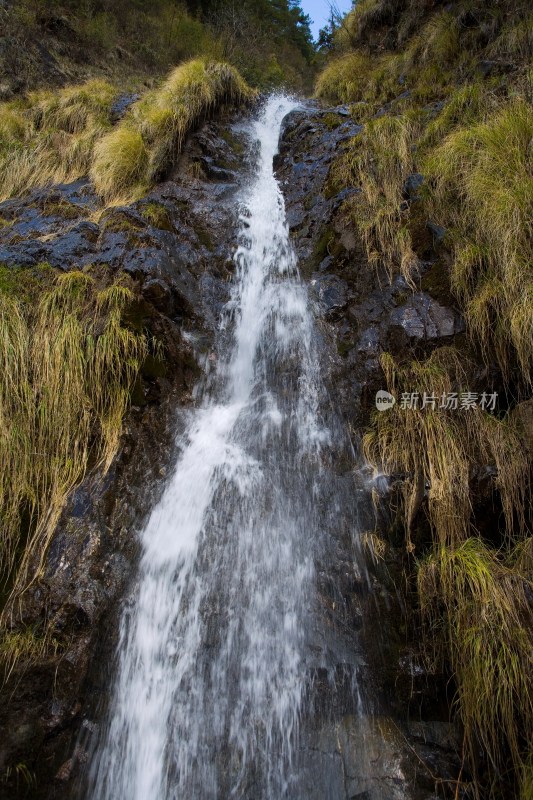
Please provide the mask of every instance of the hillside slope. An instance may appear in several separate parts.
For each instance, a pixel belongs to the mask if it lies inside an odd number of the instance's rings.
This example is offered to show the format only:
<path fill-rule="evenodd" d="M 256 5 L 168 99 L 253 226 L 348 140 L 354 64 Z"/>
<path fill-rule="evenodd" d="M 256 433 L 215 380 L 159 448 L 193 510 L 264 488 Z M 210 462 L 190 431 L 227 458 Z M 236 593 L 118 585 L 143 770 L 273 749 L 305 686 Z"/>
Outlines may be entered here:
<path fill-rule="evenodd" d="M 426 663 L 435 674 L 446 673 L 455 687 L 453 709 L 464 728 L 463 767 L 456 787 L 471 797 L 533 797 L 533 685 L 529 663 L 533 642 L 531 502 L 533 322 L 533 129 L 532 86 L 533 20 L 530 3 L 385 0 L 360 0 L 336 31 L 326 67 L 318 79 L 316 93 L 325 102 L 346 104 L 353 119 L 363 125 L 361 132 L 346 142 L 329 172 L 329 191 L 350 193 L 340 212 L 344 224 L 356 234 L 366 258 L 366 268 L 382 286 L 404 284 L 403 308 L 396 312 L 404 327 L 403 346 L 381 348 L 382 383 L 398 401 L 388 413 L 374 413 L 364 441 L 366 456 L 378 471 L 391 476 L 393 519 L 371 533 L 375 553 L 389 552 L 389 564 L 410 610 L 406 620 L 414 640 L 424 630 Z M 452 329 L 429 344 L 412 335 L 417 305 L 425 299 L 456 308 L 466 323 L 466 335 Z M 496 407 L 489 407 L 488 396 L 498 398 Z M 334 233 L 328 251 L 335 254 Z"/>

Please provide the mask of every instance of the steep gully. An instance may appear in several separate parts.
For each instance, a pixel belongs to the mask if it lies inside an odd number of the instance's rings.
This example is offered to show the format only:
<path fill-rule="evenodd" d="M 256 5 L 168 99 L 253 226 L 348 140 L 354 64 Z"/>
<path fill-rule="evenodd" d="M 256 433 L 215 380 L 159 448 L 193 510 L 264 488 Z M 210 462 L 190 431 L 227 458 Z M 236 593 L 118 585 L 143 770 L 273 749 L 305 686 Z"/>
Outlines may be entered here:
<path fill-rule="evenodd" d="M 120 256 L 132 248 L 121 224 L 88 232 L 87 221 L 54 236 L 26 238 L 14 245 L 14 259 L 49 247 L 77 259 L 109 260 L 142 281 L 144 301 L 155 311 L 152 324 L 174 344 L 174 378 L 144 376 L 144 400 L 134 414 L 126 444 L 105 487 L 87 483 L 76 493 L 51 550 L 46 603 L 64 606 L 67 595 L 80 632 L 58 678 L 52 707 L 27 699 L 18 709 L 31 716 L 56 778 L 41 796 L 114 799 L 194 797 L 289 798 L 427 798 L 431 785 L 424 762 L 441 773 L 453 768 L 453 729 L 444 721 L 416 722 L 401 731 L 376 687 L 380 658 L 397 658 L 382 648 L 378 657 L 367 648 L 369 638 L 379 642 L 376 607 L 359 545 L 359 535 L 370 522 L 369 484 L 351 439 L 378 378 L 376 355 L 380 340 L 437 339 L 460 321 L 455 312 L 426 295 L 407 317 L 400 283 L 382 288 L 365 273 L 358 243 L 337 214 L 346 196 L 325 197 L 324 187 L 333 154 L 357 129 L 340 108 L 335 126 L 324 125 L 324 112 L 274 96 L 253 124 L 239 119 L 222 138 L 216 126 L 206 126 L 191 142 L 178 169 L 201 162 L 206 181 L 183 186 L 178 179 L 160 187 L 152 197 L 180 214 L 176 237 L 143 228 L 136 207 L 111 212 L 147 241 L 134 258 Z M 342 245 L 333 255 L 321 245 L 326 219 Z M 151 506 L 153 510 L 142 528 L 139 560 L 130 533 Z M 250 152 L 249 167 L 238 173 L 242 141 Z M 28 601 L 27 617 L 41 612 L 42 595 Z M 112 605 L 129 585 L 118 616 Z M 136 491 L 148 460 L 144 490 Z M 412 688 L 417 675 L 404 663 Z M 176 463 L 168 479 L 164 473 L 168 463 Z M 89 190 L 82 186 L 73 190 L 83 197 Z M 118 637 L 118 659 L 111 657 Z"/>

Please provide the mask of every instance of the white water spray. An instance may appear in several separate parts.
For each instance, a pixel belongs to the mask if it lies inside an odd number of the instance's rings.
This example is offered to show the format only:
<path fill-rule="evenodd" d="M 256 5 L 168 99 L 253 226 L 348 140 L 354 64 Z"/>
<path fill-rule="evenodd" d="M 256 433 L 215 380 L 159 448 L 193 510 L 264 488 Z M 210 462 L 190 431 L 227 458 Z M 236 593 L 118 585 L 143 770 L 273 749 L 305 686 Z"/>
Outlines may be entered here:
<path fill-rule="evenodd" d="M 284 202 L 272 168 L 282 119 L 296 104 L 275 96 L 269 100 L 251 133 L 259 148 L 256 176 L 243 203 L 241 240 L 235 256 L 237 271 L 233 301 L 232 340 L 227 353 L 221 352 L 213 388 L 206 391 L 180 446 L 181 454 L 170 483 L 144 529 L 137 595 L 122 616 L 118 670 L 106 731 L 93 763 L 89 796 L 93 800 L 209 800 L 236 797 L 273 798 L 294 797 L 295 757 L 305 684 L 304 640 L 314 586 L 313 543 L 318 536 L 315 500 L 319 490 L 321 450 L 328 438 L 318 411 L 321 390 L 306 291 L 299 279 L 285 219 Z"/>

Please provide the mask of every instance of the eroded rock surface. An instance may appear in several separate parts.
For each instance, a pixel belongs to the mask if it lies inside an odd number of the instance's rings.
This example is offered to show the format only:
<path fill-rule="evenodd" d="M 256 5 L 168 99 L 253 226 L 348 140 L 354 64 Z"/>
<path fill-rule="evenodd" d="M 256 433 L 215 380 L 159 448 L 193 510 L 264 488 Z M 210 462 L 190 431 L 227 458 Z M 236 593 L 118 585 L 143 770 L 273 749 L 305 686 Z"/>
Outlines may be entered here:
<path fill-rule="evenodd" d="M 347 141 L 361 130 L 341 108 L 323 109 L 310 105 L 286 118 L 276 169 L 285 198 L 288 219 L 302 274 L 308 281 L 324 343 L 322 365 L 334 404 L 340 409 L 357 449 L 360 435 L 369 424 L 377 390 L 387 388 L 378 357 L 385 351 L 404 359 L 422 357 L 438 346 L 453 342 L 465 332 L 464 322 L 451 296 L 444 290 L 446 265 L 438 249 L 439 240 L 430 229 L 424 234 L 423 255 L 413 289 L 400 275 L 390 276 L 370 265 L 355 227 L 346 211 L 346 202 L 358 197 L 358 187 L 338 191 L 329 169 Z M 457 728 L 450 722 L 446 696 L 453 691 L 440 676 L 427 674 L 418 643 L 409 640 L 403 614 L 391 589 L 386 566 L 374 565 L 368 576 L 373 591 L 364 583 L 342 578 L 342 572 L 331 579 L 342 595 L 331 595 L 329 629 L 335 642 L 341 643 L 344 631 L 358 628 L 359 663 L 344 659 L 363 696 L 372 697 L 374 706 L 351 709 L 347 703 L 329 709 L 330 721 L 317 719 L 316 729 L 306 732 L 306 748 L 316 757 L 309 769 L 309 798 L 322 798 L 325 790 L 318 776 L 332 760 L 342 766 L 340 784 L 331 787 L 326 797 L 365 800 L 393 800 L 433 797 L 436 775 L 453 785 L 461 768 Z M 354 478 L 353 491 L 360 492 L 361 530 L 374 527 L 375 521 L 367 514 L 370 484 L 364 473 Z M 329 673 L 324 690 L 331 697 L 332 680 L 342 698 L 342 649 L 338 653 L 338 678 Z M 413 203 L 423 177 L 415 174 L 405 191 Z M 349 543 L 344 541 L 344 558 L 349 551 Z"/>
<path fill-rule="evenodd" d="M 48 552 L 44 572 L 12 610 L 14 632 L 48 624 L 59 647 L 59 656 L 41 657 L 23 671 L 15 670 L 0 694 L 0 727 L 3 733 L 0 743 L 0 798 L 64 798 L 72 795 L 71 780 L 88 756 L 77 743 L 81 722 L 87 719 L 88 708 L 96 709 L 107 696 L 109 673 L 113 668 L 117 629 L 117 612 L 138 556 L 138 531 L 165 484 L 167 471 L 174 458 L 175 437 L 202 373 L 209 369 L 213 336 L 229 293 L 236 224 L 236 194 L 247 173 L 242 134 L 233 131 L 231 118 L 217 124 L 207 124 L 187 143 L 173 176 L 136 204 L 101 211 L 99 201 L 87 180 L 35 191 L 25 197 L 0 204 L 0 264 L 16 277 L 23 270 L 34 270 L 44 262 L 56 270 L 81 270 L 105 265 L 111 272 L 130 274 L 140 297 L 130 312 L 132 325 L 154 337 L 164 349 L 164 360 L 148 359 L 136 386 L 118 454 L 107 475 L 89 475 L 70 498 Z"/>
<path fill-rule="evenodd" d="M 44 261 L 60 271 L 101 265 L 133 276 L 141 298 L 134 319 L 165 345 L 166 365 L 147 364 L 136 391 L 119 453 L 106 477 L 90 476 L 71 497 L 50 549 L 43 578 L 29 590 L 17 614 L 25 626 L 53 618 L 58 637 L 65 636 L 61 660 L 41 661 L 6 685 L 0 710 L 0 726 L 8 734 L 0 744 L 0 768 L 25 762 L 37 776 L 37 787 L 28 792 L 16 775 L 0 789 L 0 797 L 64 798 L 74 796 L 73 779 L 89 757 L 79 727 L 91 728 L 108 695 L 117 630 L 117 612 L 136 563 L 139 528 L 163 487 L 182 413 L 193 403 L 193 388 L 214 357 L 213 334 L 229 296 L 238 189 L 248 174 L 240 131 L 226 122 L 205 125 L 188 143 L 173 176 L 136 204 L 99 213 L 99 203 L 87 181 L 42 191 L 0 205 L 0 263 L 11 269 L 33 269 Z M 402 616 L 378 574 L 362 575 L 354 565 L 353 531 L 343 527 L 324 547 L 324 563 L 317 566 L 321 626 L 309 633 L 308 672 L 313 713 L 303 726 L 300 757 L 310 800 L 427 800 L 433 793 L 435 775 L 458 775 L 456 731 L 448 722 L 439 691 L 420 665 L 419 654 L 405 639 Z M 345 215 L 345 202 L 357 195 L 357 187 L 336 193 L 328 181 L 331 165 L 344 143 L 360 132 L 344 108 L 322 110 L 311 105 L 287 117 L 276 167 L 286 201 L 288 222 L 323 337 L 322 366 L 333 399 L 358 447 L 358 432 L 368 423 L 376 389 L 385 388 L 378 355 L 386 350 L 396 353 L 422 352 L 463 332 L 463 322 L 457 310 L 440 291 L 436 261 L 423 263 L 418 287 L 414 293 L 400 276 L 393 280 L 369 267 L 360 240 Z M 361 530 L 371 524 L 367 475 L 353 476 L 353 452 L 339 454 L 333 468 L 345 481 L 347 498 L 361 506 Z M 371 709 L 362 704 L 357 686 L 376 699 Z M 5 702 L 16 686 L 16 700 Z"/>

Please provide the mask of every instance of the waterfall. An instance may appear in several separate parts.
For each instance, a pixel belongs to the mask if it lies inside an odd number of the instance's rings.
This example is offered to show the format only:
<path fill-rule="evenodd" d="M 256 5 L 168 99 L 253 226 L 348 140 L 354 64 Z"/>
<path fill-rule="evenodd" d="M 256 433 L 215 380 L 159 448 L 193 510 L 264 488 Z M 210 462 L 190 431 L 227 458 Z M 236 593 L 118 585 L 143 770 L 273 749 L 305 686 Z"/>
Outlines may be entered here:
<path fill-rule="evenodd" d="M 144 528 L 137 587 L 122 615 L 118 664 L 107 721 L 91 766 L 89 797 L 95 800 L 210 800 L 234 797 L 262 800 L 304 797 L 298 788 L 298 752 L 301 721 L 309 680 L 307 635 L 312 626 L 317 580 L 317 555 L 325 518 L 337 514 L 339 499 L 329 492 L 323 469 L 335 435 L 324 416 L 325 397 L 317 355 L 317 340 L 305 286 L 300 280 L 286 222 L 283 197 L 273 171 L 282 119 L 296 104 L 282 96 L 272 96 L 249 131 L 257 152 L 254 176 L 242 199 L 233 296 L 224 320 L 215 374 L 200 390 L 197 406 L 179 443 L 179 456 L 170 482 Z"/>

